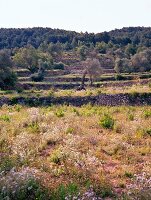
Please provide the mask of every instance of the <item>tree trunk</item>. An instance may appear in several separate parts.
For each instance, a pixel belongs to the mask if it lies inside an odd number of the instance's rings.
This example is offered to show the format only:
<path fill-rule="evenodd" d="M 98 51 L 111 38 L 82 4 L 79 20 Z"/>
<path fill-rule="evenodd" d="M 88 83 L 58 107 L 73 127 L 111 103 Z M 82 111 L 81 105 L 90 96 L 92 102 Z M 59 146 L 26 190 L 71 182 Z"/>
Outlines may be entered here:
<path fill-rule="evenodd" d="M 94 85 L 93 84 L 93 78 L 91 74 L 90 76 L 90 86 Z"/>
<path fill-rule="evenodd" d="M 85 79 L 87 72 L 87 70 L 85 70 L 83 74 L 82 79 L 81 87 L 84 87 L 85 85 Z"/>

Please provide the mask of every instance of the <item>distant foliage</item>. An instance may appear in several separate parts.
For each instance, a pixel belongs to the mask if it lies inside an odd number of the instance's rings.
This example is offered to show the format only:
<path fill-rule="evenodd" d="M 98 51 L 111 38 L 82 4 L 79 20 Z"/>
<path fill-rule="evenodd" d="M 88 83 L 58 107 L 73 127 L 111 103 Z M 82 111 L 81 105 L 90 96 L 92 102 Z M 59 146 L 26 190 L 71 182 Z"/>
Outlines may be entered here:
<path fill-rule="evenodd" d="M 16 67 L 26 68 L 32 73 L 34 73 L 38 71 L 39 69 L 39 60 L 42 64 L 40 65 L 43 65 L 43 68 L 47 68 L 47 69 L 51 68 L 52 63 L 53 65 L 53 60 L 51 56 L 47 53 L 46 53 L 39 51 L 33 47 L 31 46 L 28 47 L 19 49 L 15 54 L 13 57 L 13 61 L 14 61 Z"/>
<path fill-rule="evenodd" d="M 44 76 L 43 73 L 35 73 L 30 76 L 30 77 L 32 81 L 36 82 L 40 82 L 44 80 Z"/>
<path fill-rule="evenodd" d="M 95 45 L 97 43 L 101 43 L 101 45 L 96 45 L 101 54 L 106 52 L 106 44 L 110 44 L 110 46 L 115 45 L 125 46 L 129 44 L 138 45 L 142 46 L 149 47 L 151 46 L 151 38 L 150 36 L 151 32 L 151 28 L 139 27 L 131 27 L 120 29 L 113 30 L 113 31 L 94 34 L 95 33 L 79 33 L 72 31 L 68 31 L 56 29 L 46 28 L 42 28 L 38 27 L 40 28 L 16 29 L 3 29 L 5 28 L 0 29 L 0 49 L 6 48 L 10 49 L 11 48 L 19 48 L 24 47 L 27 45 L 31 45 L 36 48 L 40 47 L 40 45 L 43 49 L 44 47 L 43 43 L 48 44 L 48 43 L 55 44 L 58 42 L 64 44 L 66 44 L 65 48 L 69 49 L 77 47 L 78 43 L 81 42 L 85 45 L 92 43 Z M 134 54 L 136 50 L 134 46 L 129 46 L 126 51 L 127 54 Z M 55 47 L 50 46 L 50 50 Z"/>
<path fill-rule="evenodd" d="M 65 65 L 63 64 L 65 63 L 60 62 L 58 63 L 54 63 L 52 66 L 53 69 L 64 70 Z"/>
<path fill-rule="evenodd" d="M 150 71 L 151 69 L 151 49 L 147 49 L 145 50 L 140 52 L 134 55 L 131 60 L 132 60 L 133 71 L 137 72 L 139 71 L 143 72 L 146 71 Z"/>
<path fill-rule="evenodd" d="M 115 69 L 114 67 L 115 71 L 119 74 L 120 73 L 128 73 L 132 72 L 132 68 L 130 60 L 126 58 L 121 58 L 123 59 L 117 58 L 115 62 Z"/>
<path fill-rule="evenodd" d="M 32 74 L 33 79 L 37 78 L 42 80 L 42 72 L 39 73 L 39 60 L 41 60 L 45 69 L 59 69 L 63 70 L 65 68 L 64 63 L 69 65 L 75 63 L 79 61 L 85 61 L 89 57 L 91 52 L 95 51 L 99 55 L 97 58 L 101 64 L 101 67 L 107 69 L 114 69 L 118 74 L 121 73 L 142 72 L 151 70 L 151 28 L 139 27 L 130 27 L 121 29 L 117 29 L 109 32 L 97 33 L 97 34 L 85 32 L 86 33 L 79 33 L 72 31 L 68 31 L 56 29 L 46 28 L 40 28 L 15 29 L 0 29 L 0 49 L 10 49 L 10 54 L 13 60 L 15 67 L 28 69 Z M 6 80 L 12 83 L 15 78 L 14 74 L 9 74 L 10 78 Z M 90 56 L 94 59 L 96 57 Z M 11 78 L 14 76 L 13 81 Z M 91 84 L 93 81 L 91 78 Z"/>
<path fill-rule="evenodd" d="M 17 80 L 17 76 L 16 75 L 12 70 L 13 64 L 11 58 L 9 54 L 9 52 L 2 50 L 0 52 L 0 88 L 2 89 L 6 89 L 13 88 L 15 85 Z"/>

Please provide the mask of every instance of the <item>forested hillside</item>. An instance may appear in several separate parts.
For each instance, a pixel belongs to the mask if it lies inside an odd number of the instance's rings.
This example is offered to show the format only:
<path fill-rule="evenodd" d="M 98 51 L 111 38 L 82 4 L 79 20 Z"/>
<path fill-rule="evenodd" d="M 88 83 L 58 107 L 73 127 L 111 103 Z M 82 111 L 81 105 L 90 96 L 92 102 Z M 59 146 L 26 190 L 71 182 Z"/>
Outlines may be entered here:
<path fill-rule="evenodd" d="M 90 76 L 91 82 L 103 73 L 122 73 L 145 72 L 151 71 L 151 28 L 139 27 L 132 27 L 120 29 L 116 29 L 112 31 L 94 34 L 95 33 L 79 33 L 72 31 L 61 30 L 59 29 L 43 28 L 16 29 L 0 29 L 0 69 L 1 67 L 0 76 L 0 87 L 4 88 L 10 79 L 9 73 L 11 75 L 13 74 L 9 71 L 18 70 L 28 70 L 22 80 L 39 82 L 40 81 L 48 81 L 49 77 L 48 74 L 48 70 L 65 70 L 65 73 L 83 75 L 82 82 L 84 81 L 86 74 Z M 12 61 L 12 65 L 8 66 L 4 66 L 4 58 L 6 57 Z M 14 85 L 14 74 L 9 85 Z M 97 69 L 100 65 L 101 69 Z M 8 73 L 8 67 L 10 68 Z"/>
<path fill-rule="evenodd" d="M 78 43 L 80 41 L 85 43 L 86 44 L 91 43 L 95 45 L 98 42 L 103 42 L 107 43 L 112 42 L 113 44 L 117 44 L 123 46 L 124 46 L 130 43 L 131 44 L 144 46 L 149 47 L 151 46 L 151 28 L 139 27 L 128 27 L 130 28 L 117 29 L 109 32 L 105 32 L 96 34 L 92 33 L 79 33 L 71 31 L 60 30 L 58 29 L 44 28 L 12 29 L 0 29 L 0 49 L 6 48 L 10 48 L 23 47 L 30 44 L 36 48 L 38 48 L 43 42 L 50 43 L 58 43 L 56 42 L 65 43 L 63 44 L 68 43 L 72 45 L 72 44 L 76 42 Z"/>

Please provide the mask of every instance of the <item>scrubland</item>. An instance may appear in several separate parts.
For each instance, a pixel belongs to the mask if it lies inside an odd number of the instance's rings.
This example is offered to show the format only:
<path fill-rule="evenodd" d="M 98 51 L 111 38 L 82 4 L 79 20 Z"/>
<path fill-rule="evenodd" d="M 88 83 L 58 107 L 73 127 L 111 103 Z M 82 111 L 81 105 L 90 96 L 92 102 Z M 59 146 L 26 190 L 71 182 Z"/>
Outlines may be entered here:
<path fill-rule="evenodd" d="M 66 106 L 66 105 L 59 106 L 53 105 L 46 107 L 32 107 L 17 105 L 12 106 L 4 105 L 0 108 L 0 199 L 37 199 L 68 200 L 77 199 L 81 200 L 104 199 L 151 199 L 151 164 L 150 160 L 151 156 L 151 106 L 132 107 L 128 106 L 110 107 L 93 106 L 89 104 L 81 107 Z"/>

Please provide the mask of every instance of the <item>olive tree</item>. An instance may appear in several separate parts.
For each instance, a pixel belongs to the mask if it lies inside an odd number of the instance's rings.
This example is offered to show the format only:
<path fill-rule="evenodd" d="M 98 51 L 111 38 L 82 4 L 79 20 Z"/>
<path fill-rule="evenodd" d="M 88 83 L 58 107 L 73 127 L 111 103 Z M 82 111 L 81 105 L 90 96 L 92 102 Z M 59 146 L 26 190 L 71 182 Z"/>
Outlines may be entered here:
<path fill-rule="evenodd" d="M 123 59 L 117 58 L 115 61 L 115 68 L 114 68 L 116 72 L 116 73 L 120 74 L 118 73 L 128 73 L 132 72 L 132 67 L 131 60 L 130 60 L 126 58 L 121 58 Z"/>
<path fill-rule="evenodd" d="M 101 75 L 102 73 L 102 68 L 100 63 L 98 59 L 96 58 L 87 58 L 86 60 L 82 62 L 83 67 L 84 69 L 82 79 L 81 88 L 84 88 L 85 83 L 85 79 L 86 75 L 88 75 L 90 80 L 90 85 L 92 85 L 94 81 L 94 79 L 95 79 Z"/>
<path fill-rule="evenodd" d="M 151 69 L 151 50 L 149 49 L 145 50 L 144 50 L 134 55 L 131 59 L 133 67 L 133 71 L 137 72 L 138 71 L 150 71 Z"/>
<path fill-rule="evenodd" d="M 35 48 L 30 46 L 30 47 L 23 48 L 19 49 L 19 50 L 15 55 L 13 58 L 13 60 L 16 66 L 19 67 L 26 68 L 32 73 L 36 72 L 38 70 L 37 65 L 38 67 L 38 56 L 37 52 Z"/>

